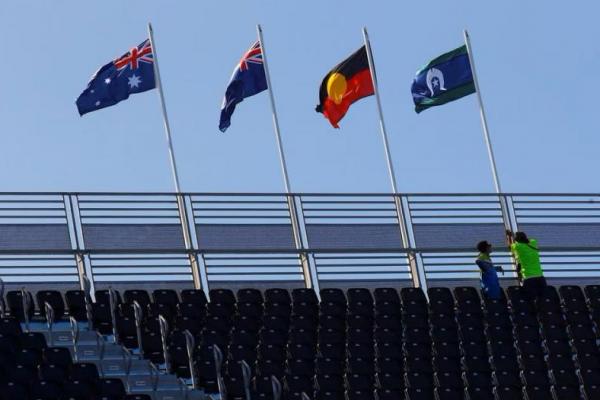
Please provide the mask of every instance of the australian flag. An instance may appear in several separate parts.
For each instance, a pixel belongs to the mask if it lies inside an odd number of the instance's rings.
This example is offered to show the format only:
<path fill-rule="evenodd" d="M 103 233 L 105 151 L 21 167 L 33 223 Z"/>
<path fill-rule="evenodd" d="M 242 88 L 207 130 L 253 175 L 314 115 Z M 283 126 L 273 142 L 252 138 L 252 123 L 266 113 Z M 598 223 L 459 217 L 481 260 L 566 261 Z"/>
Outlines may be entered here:
<path fill-rule="evenodd" d="M 78 98 L 76 102 L 80 115 L 114 105 L 128 98 L 130 94 L 143 92 L 155 88 L 154 63 L 151 41 L 147 39 L 138 46 L 133 48 L 123 56 L 101 67 L 94 75 L 86 88 Z"/>
<path fill-rule="evenodd" d="M 219 128 L 223 133 L 230 125 L 231 117 L 235 109 L 236 105 L 246 98 L 261 92 L 267 89 L 267 84 L 263 61 L 263 56 L 260 42 L 256 41 L 243 56 L 234 70 L 225 94 L 222 105 Z"/>

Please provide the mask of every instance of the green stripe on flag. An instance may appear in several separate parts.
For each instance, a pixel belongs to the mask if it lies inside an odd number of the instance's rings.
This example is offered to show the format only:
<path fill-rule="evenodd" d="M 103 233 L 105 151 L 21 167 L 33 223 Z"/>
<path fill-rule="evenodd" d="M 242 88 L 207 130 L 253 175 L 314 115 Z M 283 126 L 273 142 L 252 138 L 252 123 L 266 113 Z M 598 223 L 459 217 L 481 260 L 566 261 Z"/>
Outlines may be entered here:
<path fill-rule="evenodd" d="M 458 56 L 467 54 L 467 49 L 465 44 L 451 51 L 441 55 L 431 61 L 423 67 L 417 71 L 416 75 L 420 74 L 425 70 L 429 69 L 432 67 L 450 60 Z"/>
<path fill-rule="evenodd" d="M 415 106 L 415 110 L 418 114 L 422 111 L 431 107 L 438 106 L 447 103 L 465 96 L 475 93 L 475 87 L 473 82 L 460 86 L 448 91 L 446 91 L 433 98 L 428 98 L 424 100 L 419 104 Z M 434 65 L 433 61 L 428 65 Z"/>

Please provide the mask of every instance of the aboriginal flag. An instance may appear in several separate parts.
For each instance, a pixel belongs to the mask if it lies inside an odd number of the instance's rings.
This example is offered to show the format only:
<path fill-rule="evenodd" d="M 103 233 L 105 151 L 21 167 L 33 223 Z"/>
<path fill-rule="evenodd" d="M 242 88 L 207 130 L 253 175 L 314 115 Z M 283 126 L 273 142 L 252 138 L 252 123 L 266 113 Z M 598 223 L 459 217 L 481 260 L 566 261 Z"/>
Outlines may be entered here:
<path fill-rule="evenodd" d="M 369 67 L 367 54 L 365 46 L 363 46 L 346 59 L 332 69 L 324 78 L 320 86 L 319 97 L 320 104 L 316 106 L 316 111 L 321 113 L 329 120 L 333 127 L 339 128 L 338 123 L 344 116 L 351 104 L 360 99 L 374 94 L 373 82 Z"/>

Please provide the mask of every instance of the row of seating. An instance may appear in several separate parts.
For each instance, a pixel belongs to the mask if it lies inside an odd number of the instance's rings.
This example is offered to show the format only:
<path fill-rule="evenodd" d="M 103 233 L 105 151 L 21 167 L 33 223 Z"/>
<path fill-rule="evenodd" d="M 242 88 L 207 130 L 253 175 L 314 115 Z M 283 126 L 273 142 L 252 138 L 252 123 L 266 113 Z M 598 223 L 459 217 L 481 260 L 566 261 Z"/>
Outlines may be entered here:
<path fill-rule="evenodd" d="M 116 309 L 111 311 L 107 291 L 98 291 L 91 310 L 94 326 L 107 335 L 113 332 L 112 313 L 116 315 L 116 332 L 123 345 L 135 349 L 140 347 L 138 336 L 141 332 L 141 348 L 143 355 L 156 363 L 164 363 L 166 353 L 171 371 L 184 378 L 191 375 L 184 331 L 190 331 L 196 343 L 192 359 L 197 380 L 209 392 L 217 392 L 220 375 L 231 399 L 245 399 L 242 361 L 251 368 L 253 399 L 272 398 L 272 375 L 282 381 L 286 398 L 299 399 L 303 392 L 310 399 L 441 399 L 600 398 L 600 355 L 597 342 L 600 311 L 600 285 L 590 285 L 582 289 L 576 286 L 549 287 L 537 301 L 530 301 L 519 287 L 509 287 L 499 300 L 485 299 L 472 287 L 430 288 L 427 294 L 416 288 L 390 289 L 323 289 L 318 300 L 315 292 L 308 289 L 269 289 L 263 292 L 255 289 L 241 289 L 236 293 L 226 289 L 210 290 L 210 304 L 201 290 L 154 290 L 151 295 L 144 290 L 130 290 L 116 295 Z M 59 292 L 36 294 L 38 306 L 47 302 L 57 311 L 54 318 L 60 318 L 62 309 L 81 320 L 86 320 L 85 301 L 80 290 L 65 293 L 66 307 Z M 8 292 L 7 301 L 11 314 L 24 318 L 21 292 Z M 158 316 L 165 318 L 170 327 L 164 351 Z M 138 333 L 133 306 L 135 302 L 144 311 Z M 214 353 L 217 346 L 223 354 L 224 362 L 218 366 Z"/>
<path fill-rule="evenodd" d="M 0 323 L 0 400 L 55 400 L 62 399 L 85 400 L 93 399 L 112 400 L 152 400 L 148 395 L 142 395 L 126 394 L 124 383 L 119 378 L 101 378 L 95 363 L 74 362 L 68 348 L 48 346 L 44 333 L 36 332 L 23 332 L 20 323 L 14 318 L 1 318 Z"/>

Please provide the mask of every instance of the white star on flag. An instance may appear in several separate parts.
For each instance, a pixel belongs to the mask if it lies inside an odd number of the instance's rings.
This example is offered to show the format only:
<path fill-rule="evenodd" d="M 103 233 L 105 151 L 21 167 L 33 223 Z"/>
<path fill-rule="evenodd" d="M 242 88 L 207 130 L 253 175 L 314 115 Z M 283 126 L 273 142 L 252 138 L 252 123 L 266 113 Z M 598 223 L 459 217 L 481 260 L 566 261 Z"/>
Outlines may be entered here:
<path fill-rule="evenodd" d="M 141 79 L 137 76 L 135 74 L 128 78 L 128 85 L 132 88 L 138 88 L 140 83 L 141 83 Z"/>

